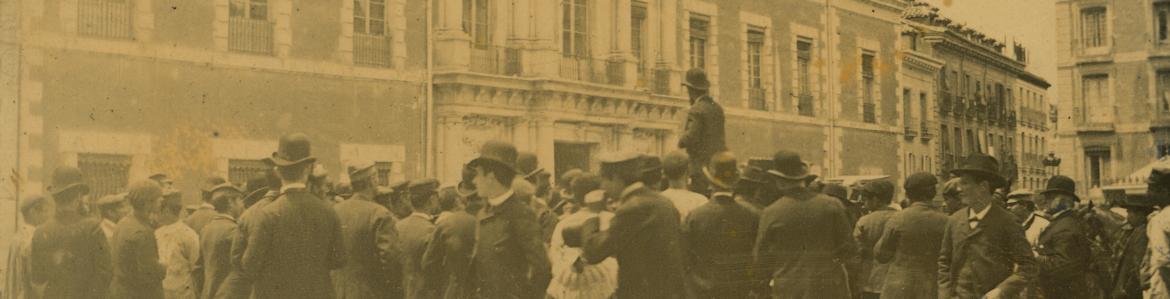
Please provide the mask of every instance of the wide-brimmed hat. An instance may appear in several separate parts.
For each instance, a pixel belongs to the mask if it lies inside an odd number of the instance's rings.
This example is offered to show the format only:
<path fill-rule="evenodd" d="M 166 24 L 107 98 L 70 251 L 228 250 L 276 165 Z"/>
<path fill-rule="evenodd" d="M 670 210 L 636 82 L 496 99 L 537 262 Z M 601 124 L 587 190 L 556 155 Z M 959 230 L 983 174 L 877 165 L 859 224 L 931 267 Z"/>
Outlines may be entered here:
<path fill-rule="evenodd" d="M 732 189 L 739 178 L 738 164 L 735 155 L 728 151 L 724 151 L 711 156 L 709 164 L 702 169 L 705 176 L 714 185 L 724 189 Z"/>
<path fill-rule="evenodd" d="M 316 158 L 311 155 L 311 143 L 307 135 L 300 133 L 294 133 L 285 135 L 280 138 L 277 151 L 273 153 L 270 160 L 273 165 L 280 167 L 289 166 L 307 163 L 315 162 Z"/>
<path fill-rule="evenodd" d="M 1079 201 L 1079 198 L 1076 194 L 1076 182 L 1067 176 L 1059 175 L 1055 175 L 1048 180 L 1045 190 L 1041 191 L 1041 195 L 1054 194 L 1063 194 L 1071 196 Z"/>
<path fill-rule="evenodd" d="M 516 158 L 516 169 L 519 175 L 527 179 L 535 176 L 543 172 L 545 168 L 539 167 L 539 159 L 534 153 L 528 152 L 519 152 Z"/>
<path fill-rule="evenodd" d="M 999 163 L 997 159 L 991 156 L 979 153 L 974 153 L 963 160 L 959 167 L 950 171 L 954 175 L 972 175 L 983 178 L 990 182 L 993 188 L 998 188 L 1006 185 L 1006 179 L 999 173 Z"/>
<path fill-rule="evenodd" d="M 797 153 L 784 150 L 774 153 L 772 161 L 772 168 L 767 172 L 773 176 L 790 180 L 805 180 L 813 176 L 809 172 L 807 163 L 803 161 Z"/>
<path fill-rule="evenodd" d="M 702 90 L 708 90 L 710 87 L 710 83 L 708 79 L 707 75 L 703 69 L 697 68 L 691 68 L 686 72 L 685 77 L 685 81 L 681 84 L 693 89 Z"/>
<path fill-rule="evenodd" d="M 52 184 L 49 190 L 51 194 L 55 196 L 66 191 L 76 189 L 80 190 L 81 194 L 87 194 L 90 192 L 90 188 L 84 181 L 83 174 L 79 168 L 72 166 L 59 166 L 54 170 L 52 178 Z"/>
<path fill-rule="evenodd" d="M 518 174 L 517 161 L 519 155 L 515 146 L 510 143 L 496 140 L 484 142 L 479 151 L 479 156 L 468 163 L 468 167 L 475 167 L 481 163 L 492 163 L 503 167 Z"/>

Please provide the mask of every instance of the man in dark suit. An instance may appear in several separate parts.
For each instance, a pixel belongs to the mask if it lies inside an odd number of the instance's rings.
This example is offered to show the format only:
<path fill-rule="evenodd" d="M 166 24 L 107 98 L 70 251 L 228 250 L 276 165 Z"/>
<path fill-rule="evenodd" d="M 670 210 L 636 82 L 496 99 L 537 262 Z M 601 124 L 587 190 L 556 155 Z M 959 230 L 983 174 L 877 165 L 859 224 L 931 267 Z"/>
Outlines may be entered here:
<path fill-rule="evenodd" d="M 477 238 L 473 255 L 472 298 L 543 298 L 551 277 L 551 269 L 537 217 L 526 198 L 521 198 L 512 190 L 513 182 L 517 177 L 516 165 L 517 151 L 513 144 L 497 141 L 488 141 L 480 148 L 480 156 L 468 164 L 476 173 L 474 183 L 478 197 L 486 201 L 486 205 L 477 217 Z"/>
<path fill-rule="evenodd" d="M 154 298 L 161 299 L 164 295 L 162 284 L 166 271 L 165 267 L 159 263 L 159 254 L 157 242 L 154 234 L 161 207 L 160 203 L 163 193 L 158 183 L 150 181 L 139 181 L 129 186 L 128 199 L 134 209 L 133 214 L 120 220 L 114 235 L 114 241 L 112 245 L 113 255 L 114 274 L 110 289 L 110 298 L 130 298 L 141 299 Z"/>
<path fill-rule="evenodd" d="M 1079 200 L 1075 193 L 1075 181 L 1065 176 L 1057 175 L 1049 179 L 1046 190 L 1042 191 L 1039 207 L 1045 210 L 1050 222 L 1039 236 L 1035 250 L 1037 254 L 1036 262 L 1038 271 L 1036 284 L 1045 298 L 1089 298 L 1091 293 L 1089 288 L 1090 282 L 1087 275 L 1092 256 L 1085 225 L 1073 209 Z"/>
<path fill-rule="evenodd" d="M 254 213 L 256 223 L 255 230 L 251 232 L 242 259 L 241 271 L 254 279 L 253 295 L 257 298 L 334 298 L 334 290 L 329 272 L 344 265 L 344 250 L 340 222 L 330 203 L 309 192 L 305 185 L 315 160 L 311 153 L 310 140 L 303 134 L 295 133 L 280 137 L 278 150 L 271 159 L 282 182 L 280 196 Z"/>
<path fill-rule="evenodd" d="M 806 163 L 801 160 L 798 154 L 788 151 L 779 151 L 773 156 L 773 169 L 769 170 L 778 189 L 783 195 L 762 212 L 754 253 L 758 274 L 770 279 L 772 287 L 760 286 L 762 293 L 769 289 L 773 298 L 822 298 L 841 299 L 850 298 L 846 275 L 843 263 L 856 255 L 856 245 L 850 235 L 850 225 L 844 206 L 837 200 L 822 194 L 814 193 L 807 189 L 809 174 Z"/>
<path fill-rule="evenodd" d="M 937 178 L 932 174 L 923 172 L 915 174 L 906 179 L 905 188 L 907 197 L 911 203 L 909 207 L 894 214 L 886 224 L 883 232 L 874 249 L 877 262 L 889 264 L 884 283 L 881 290 L 881 298 L 898 299 L 914 299 L 937 298 L 938 253 L 947 221 L 947 216 L 931 207 L 931 202 L 936 193 Z"/>
<path fill-rule="evenodd" d="M 689 296 L 685 275 L 679 214 L 668 199 L 641 183 L 641 160 L 638 154 L 629 152 L 608 153 L 601 158 L 601 175 L 606 196 L 619 200 L 619 206 L 610 222 L 608 230 L 600 231 L 600 219 L 595 217 L 587 220 L 579 227 L 566 227 L 563 233 L 566 247 L 583 247 L 582 260 L 590 264 L 602 263 L 608 257 L 615 257 L 618 263 L 618 288 L 615 294 L 616 298 L 685 298 Z"/>
<path fill-rule="evenodd" d="M 474 195 L 474 187 L 471 182 L 474 178 L 475 170 L 468 172 L 465 166 L 464 180 L 457 185 L 445 188 L 440 193 L 441 201 L 451 200 L 456 202 L 453 208 L 440 214 L 436 222 L 434 234 L 423 256 L 423 271 L 429 273 L 434 273 L 436 280 L 434 284 L 442 298 L 448 299 L 471 298 L 467 290 L 470 261 L 475 242 L 476 216 L 482 205 Z"/>
<path fill-rule="evenodd" d="M 377 175 L 372 161 L 361 161 L 349 166 L 348 172 L 353 190 L 352 197 L 333 206 L 342 224 L 342 238 L 344 246 L 346 262 L 344 267 L 333 272 L 332 276 L 336 294 L 340 298 L 374 298 L 401 297 L 401 290 L 389 290 L 385 282 L 391 279 L 401 279 L 398 261 L 401 252 L 398 246 L 398 233 L 395 220 L 387 208 L 374 202 L 377 186 Z"/>
<path fill-rule="evenodd" d="M 427 284 L 435 279 L 431 274 L 423 271 L 422 258 L 435 231 L 434 214 L 437 206 L 436 197 L 436 189 L 439 183 L 433 178 L 412 180 L 408 187 L 410 199 L 411 214 L 401 220 L 396 224 L 400 236 L 398 245 L 402 251 L 401 255 L 402 273 L 404 283 L 405 297 L 409 299 L 420 298 L 433 298 L 437 296 L 437 286 Z"/>
<path fill-rule="evenodd" d="M 704 173 L 712 184 L 712 197 L 710 201 L 690 212 L 684 221 L 682 228 L 689 264 L 693 265 L 690 277 L 700 298 L 746 298 L 751 288 L 756 284 L 751 271 L 752 251 L 758 226 L 759 214 L 750 207 L 735 200 L 732 190 L 739 179 L 736 158 L 731 152 L 722 152 L 713 156 L 708 167 L 704 168 Z"/>
<path fill-rule="evenodd" d="M 678 147 L 686 150 L 691 160 L 691 191 L 702 194 L 708 194 L 706 178 L 702 175 L 701 170 L 709 161 L 710 157 L 716 153 L 726 150 L 724 120 L 724 113 L 721 107 L 708 93 L 710 83 L 704 70 L 697 68 L 693 68 L 687 71 L 684 84 L 690 97 L 691 108 L 688 113 L 684 131 L 678 142 Z"/>
<path fill-rule="evenodd" d="M 1147 229 L 1147 218 L 1155 209 L 1155 202 L 1147 197 L 1129 197 L 1115 204 L 1125 208 L 1127 212 L 1126 220 L 1127 224 L 1123 227 L 1122 234 L 1113 251 L 1117 253 L 1114 260 L 1113 279 L 1107 298 L 1116 299 L 1139 299 L 1143 298 L 1144 273 L 1142 268 L 1148 244 Z"/>
<path fill-rule="evenodd" d="M 237 232 L 233 235 L 230 256 L 232 270 L 217 293 L 217 298 L 230 298 L 235 299 L 250 298 L 253 290 L 254 277 L 242 271 L 243 257 L 249 243 L 250 238 L 257 226 L 256 214 L 279 196 L 282 188 L 282 183 L 274 168 L 272 157 L 266 157 L 260 160 L 268 166 L 264 180 L 265 187 L 256 189 L 249 193 L 245 200 L 245 209 L 238 220 Z"/>
<path fill-rule="evenodd" d="M 862 299 L 878 299 L 884 286 L 888 263 L 877 261 L 874 251 L 875 246 L 884 232 L 886 223 L 897 211 L 890 206 L 893 198 L 894 185 L 886 180 L 878 180 L 865 183 L 859 191 L 869 213 L 859 219 L 853 231 L 853 236 L 860 248 L 860 265 L 859 270 L 854 276 L 855 280 L 853 289 L 861 294 Z"/>
<path fill-rule="evenodd" d="M 938 261 L 939 271 L 939 298 L 1011 298 L 1019 295 L 1023 289 L 1035 276 L 1035 259 L 1021 227 L 1010 212 L 999 205 L 993 204 L 992 190 L 1005 185 L 1006 181 L 999 173 L 996 158 L 981 154 L 973 154 L 965 159 L 961 166 L 951 171 L 959 177 L 956 190 L 966 207 L 951 215 L 945 231 Z"/>
<path fill-rule="evenodd" d="M 198 233 L 201 233 L 203 227 L 209 223 L 214 216 L 219 214 L 211 203 L 211 188 L 214 188 L 222 184 L 226 183 L 226 180 L 218 176 L 214 176 L 208 178 L 204 183 L 201 193 L 202 202 L 199 208 L 190 214 L 184 221 L 184 223 Z"/>
<path fill-rule="evenodd" d="M 33 285 L 40 285 L 43 289 L 43 298 L 105 298 L 112 278 L 111 255 L 108 241 L 97 218 L 88 218 L 83 215 L 83 199 L 89 192 L 89 187 L 83 183 L 83 175 L 79 168 L 68 166 L 61 166 L 54 170 L 50 191 L 57 209 L 51 220 L 36 229 L 31 243 L 30 264 L 30 280 Z"/>
<path fill-rule="evenodd" d="M 217 295 L 225 281 L 231 272 L 231 262 L 230 255 L 232 240 L 237 231 L 237 219 L 244 210 L 243 192 L 228 182 L 207 189 L 210 198 L 208 202 L 212 205 L 216 213 L 204 227 L 201 233 L 200 248 L 203 273 L 203 286 L 200 297 L 204 299 L 220 298 Z"/>
<path fill-rule="evenodd" d="M 548 174 L 544 168 L 540 167 L 538 159 L 535 154 L 528 152 L 519 152 L 517 159 L 517 169 L 523 181 L 517 181 L 518 184 L 513 186 L 513 190 L 523 197 L 530 199 L 529 203 L 537 216 L 542 229 L 542 236 L 545 244 L 550 242 L 552 232 L 558 221 L 558 217 L 547 204 L 547 199 L 550 186 Z"/>

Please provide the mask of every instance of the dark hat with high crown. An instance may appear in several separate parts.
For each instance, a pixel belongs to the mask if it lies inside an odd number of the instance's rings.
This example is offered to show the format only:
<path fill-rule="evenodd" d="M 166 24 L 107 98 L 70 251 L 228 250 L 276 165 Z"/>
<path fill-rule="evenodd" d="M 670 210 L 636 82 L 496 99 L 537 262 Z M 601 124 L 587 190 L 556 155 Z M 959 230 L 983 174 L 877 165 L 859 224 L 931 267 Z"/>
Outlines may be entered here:
<path fill-rule="evenodd" d="M 479 152 L 480 156 L 469 162 L 468 167 L 475 167 L 481 163 L 493 163 L 504 167 L 514 172 L 518 171 L 516 164 L 518 157 L 518 152 L 514 145 L 506 142 L 495 140 L 484 142 Z"/>
<path fill-rule="evenodd" d="M 272 154 L 271 162 L 276 166 L 280 167 L 296 165 L 307 163 L 315 162 L 316 158 L 311 155 L 311 144 L 308 136 L 302 133 L 292 133 L 281 137 L 279 141 L 278 150 Z"/>
<path fill-rule="evenodd" d="M 534 153 L 528 152 L 519 152 L 516 158 L 516 169 L 520 175 L 527 179 L 542 173 L 544 169 L 540 167 L 538 157 Z"/>
<path fill-rule="evenodd" d="M 1061 175 L 1057 175 L 1050 178 L 1047 183 L 1046 189 L 1041 192 L 1042 195 L 1053 194 L 1064 194 L 1080 199 L 1075 193 L 1076 191 L 1076 183 L 1069 177 Z"/>
<path fill-rule="evenodd" d="M 974 153 L 963 160 L 959 167 L 950 171 L 954 175 L 972 175 L 983 178 L 989 181 L 993 188 L 998 188 L 1006 185 L 1006 179 L 999 173 L 999 163 L 997 159 L 989 155 L 978 153 Z"/>
<path fill-rule="evenodd" d="M 692 68 L 687 71 L 685 77 L 685 81 L 681 84 L 693 89 L 700 90 L 708 90 L 710 86 L 706 72 L 700 68 Z"/>
<path fill-rule="evenodd" d="M 803 161 L 797 153 L 783 150 L 774 153 L 772 161 L 772 168 L 767 172 L 776 177 L 791 180 L 805 180 L 811 177 L 808 168 L 807 163 Z"/>
<path fill-rule="evenodd" d="M 735 156 L 730 150 L 714 154 L 711 158 L 711 160 L 707 166 L 703 168 L 703 172 L 707 179 L 716 186 L 725 189 L 732 189 L 739 178 L 738 164 Z"/>

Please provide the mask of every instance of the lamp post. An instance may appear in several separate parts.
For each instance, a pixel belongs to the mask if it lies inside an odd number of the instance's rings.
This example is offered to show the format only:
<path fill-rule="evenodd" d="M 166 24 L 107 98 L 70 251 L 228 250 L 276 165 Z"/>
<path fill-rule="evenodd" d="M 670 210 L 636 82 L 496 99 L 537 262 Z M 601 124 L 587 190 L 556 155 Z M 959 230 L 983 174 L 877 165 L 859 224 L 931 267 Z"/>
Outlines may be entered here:
<path fill-rule="evenodd" d="M 1061 163 L 1061 159 L 1055 156 L 1056 153 L 1050 152 L 1046 158 L 1042 161 L 1043 165 L 1047 171 L 1046 175 L 1059 175 L 1059 167 Z"/>

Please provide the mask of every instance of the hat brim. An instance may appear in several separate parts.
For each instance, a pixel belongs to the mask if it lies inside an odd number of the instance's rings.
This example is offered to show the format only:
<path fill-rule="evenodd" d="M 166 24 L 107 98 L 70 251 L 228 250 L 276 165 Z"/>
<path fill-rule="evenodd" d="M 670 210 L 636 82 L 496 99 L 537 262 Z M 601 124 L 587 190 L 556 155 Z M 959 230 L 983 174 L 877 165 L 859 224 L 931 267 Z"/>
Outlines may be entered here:
<path fill-rule="evenodd" d="M 734 189 L 733 185 L 738 181 L 738 176 L 734 177 L 734 181 L 729 182 L 714 176 L 710 173 L 707 167 L 702 167 L 702 171 L 705 177 L 713 184 L 719 187 L 726 189 Z"/>
<path fill-rule="evenodd" d="M 802 180 L 806 180 L 813 176 L 812 174 L 806 173 L 798 175 L 790 175 L 774 170 L 768 170 L 767 173 L 773 176 L 784 179 L 801 181 Z"/>
<path fill-rule="evenodd" d="M 497 159 L 485 157 L 478 157 L 468 162 L 467 167 L 476 167 L 484 163 L 489 163 L 506 168 L 514 173 L 519 173 L 515 167 L 503 161 Z"/>
<path fill-rule="evenodd" d="M 1080 200 L 1079 196 L 1072 192 L 1066 191 L 1068 190 L 1054 189 L 1048 189 L 1039 193 L 1040 195 L 1057 194 L 1062 194 L 1070 196 L 1074 198 L 1079 201 Z"/>
<path fill-rule="evenodd" d="M 545 169 L 543 168 L 538 168 L 528 173 L 523 175 L 524 178 L 527 179 L 542 174 L 540 173 L 544 173 Z"/>
<path fill-rule="evenodd" d="M 366 178 L 371 177 L 373 172 L 369 171 L 376 167 L 372 164 L 363 168 L 355 170 L 349 173 L 348 174 L 351 182 L 355 180 L 365 179 Z"/>
<path fill-rule="evenodd" d="M 683 82 L 681 85 L 694 89 L 699 90 L 708 90 L 709 88 L 709 86 L 701 86 L 692 84 L 688 82 Z"/>
<path fill-rule="evenodd" d="M 269 159 L 273 165 L 279 167 L 283 167 L 315 162 L 317 158 L 310 156 L 296 160 L 287 160 L 277 156 L 276 153 L 273 153 L 273 156 Z"/>
<path fill-rule="evenodd" d="M 994 188 L 998 188 L 1006 186 L 1007 180 L 998 174 L 993 173 L 982 170 L 974 169 L 956 169 L 951 171 L 952 174 L 960 176 L 966 174 L 978 176 L 988 180 L 995 185 L 991 186 Z"/>
<path fill-rule="evenodd" d="M 83 195 L 84 194 L 90 194 L 90 188 L 87 184 L 83 183 L 73 183 L 60 188 L 54 188 L 51 194 L 56 195 L 73 189 L 80 188 Z"/>

